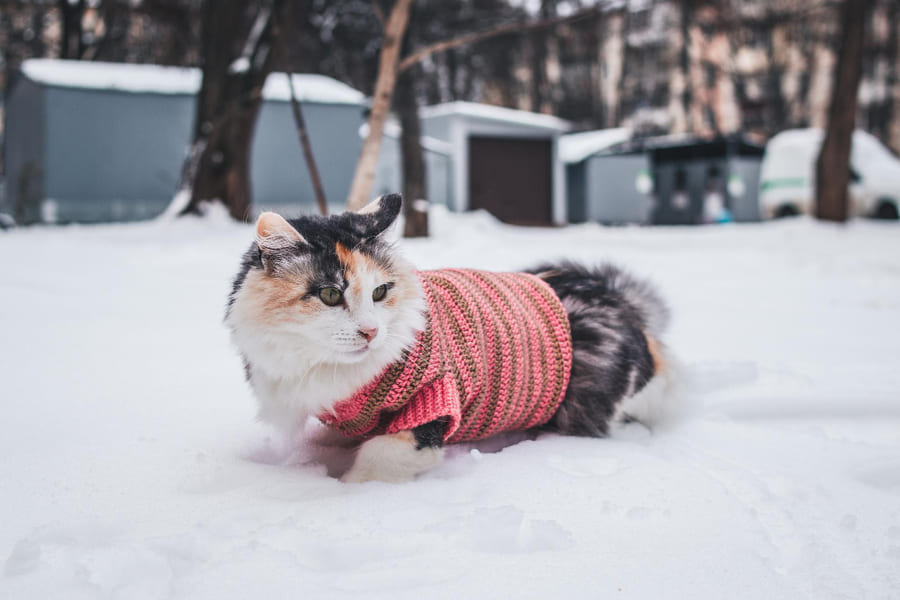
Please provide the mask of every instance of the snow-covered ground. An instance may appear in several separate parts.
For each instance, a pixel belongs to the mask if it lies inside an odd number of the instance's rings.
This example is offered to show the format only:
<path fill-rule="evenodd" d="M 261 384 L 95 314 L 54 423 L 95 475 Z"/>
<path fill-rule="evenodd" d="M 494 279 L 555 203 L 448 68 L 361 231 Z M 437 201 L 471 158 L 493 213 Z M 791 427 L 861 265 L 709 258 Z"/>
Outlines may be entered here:
<path fill-rule="evenodd" d="M 254 421 L 254 403 L 222 322 L 223 305 L 239 256 L 251 238 L 251 228 L 214 220 L 107 226 L 22 229 L 0 234 L 0 566 L 1 598 L 685 598 L 898 598 L 900 570 L 900 226 L 862 222 L 839 228 L 803 220 L 763 225 L 654 229 L 583 227 L 533 231 L 500 226 L 484 215 L 435 215 L 432 239 L 402 243 L 406 254 L 424 269 L 448 265 L 511 270 L 551 257 L 617 261 L 655 280 L 674 309 L 668 342 L 688 366 L 696 408 L 684 422 L 654 434 L 634 425 L 602 440 L 547 436 L 510 445 L 513 438 L 452 449 L 443 465 L 412 483 L 345 485 L 327 474 L 347 460 L 347 451 L 310 444 L 288 449 Z"/>

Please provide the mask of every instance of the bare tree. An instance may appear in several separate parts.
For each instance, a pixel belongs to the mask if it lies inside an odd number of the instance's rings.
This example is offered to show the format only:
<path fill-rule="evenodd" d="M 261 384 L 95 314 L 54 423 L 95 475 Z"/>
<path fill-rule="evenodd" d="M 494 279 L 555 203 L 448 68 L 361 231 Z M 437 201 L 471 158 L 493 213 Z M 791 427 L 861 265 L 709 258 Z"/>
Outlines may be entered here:
<path fill-rule="evenodd" d="M 181 210 L 182 214 L 199 212 L 204 201 L 218 200 L 227 207 L 231 216 L 238 220 L 249 220 L 251 197 L 249 162 L 252 137 L 262 98 L 262 88 L 273 66 L 274 48 L 274 19 L 282 19 L 292 3 L 284 0 L 216 2 L 207 0 L 203 6 L 201 41 L 203 61 L 202 87 L 198 96 L 192 145 L 183 169 L 180 197 L 190 199 Z"/>
<path fill-rule="evenodd" d="M 847 195 L 850 172 L 849 162 L 852 138 L 857 116 L 857 100 L 862 68 L 865 22 L 872 0 L 844 0 L 840 17 L 842 32 L 835 79 L 833 83 L 827 128 L 821 150 L 816 163 L 816 199 L 815 214 L 819 219 L 842 222 L 848 218 L 848 199 Z"/>
<path fill-rule="evenodd" d="M 368 124 L 369 130 L 364 143 L 352 182 L 347 202 L 349 210 L 358 210 L 368 202 L 375 176 L 377 161 L 384 129 L 390 108 L 397 76 L 400 50 L 408 22 L 410 10 L 413 0 L 397 0 L 385 21 L 384 30 L 384 38 L 380 52 L 378 72 Z"/>

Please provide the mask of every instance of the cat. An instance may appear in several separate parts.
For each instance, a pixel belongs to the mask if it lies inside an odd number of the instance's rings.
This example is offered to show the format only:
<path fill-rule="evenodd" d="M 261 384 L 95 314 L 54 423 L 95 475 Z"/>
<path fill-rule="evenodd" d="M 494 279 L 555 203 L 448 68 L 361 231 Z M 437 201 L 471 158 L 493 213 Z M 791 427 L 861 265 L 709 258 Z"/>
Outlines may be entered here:
<path fill-rule="evenodd" d="M 610 265 L 589 268 L 568 262 L 542 264 L 524 273 L 493 273 L 459 268 L 417 272 L 392 246 L 385 234 L 400 214 L 402 199 L 398 194 L 382 196 L 359 211 L 325 217 L 305 216 L 289 221 L 274 213 L 262 213 L 256 224 L 256 240 L 244 255 L 227 304 L 226 323 L 244 362 L 246 376 L 257 399 L 260 418 L 291 436 L 312 416 L 362 443 L 342 481 L 407 481 L 441 461 L 444 443 L 474 440 L 508 430 L 546 431 L 579 436 L 606 436 L 612 423 L 635 420 L 647 423 L 670 410 L 677 385 L 676 363 L 659 338 L 668 320 L 668 309 L 651 286 Z"/>

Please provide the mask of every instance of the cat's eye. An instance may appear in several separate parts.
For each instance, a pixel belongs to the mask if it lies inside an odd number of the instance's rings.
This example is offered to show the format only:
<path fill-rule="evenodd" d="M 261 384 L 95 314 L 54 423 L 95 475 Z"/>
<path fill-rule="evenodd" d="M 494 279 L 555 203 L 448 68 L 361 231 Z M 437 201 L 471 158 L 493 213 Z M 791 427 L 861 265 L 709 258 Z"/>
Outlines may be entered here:
<path fill-rule="evenodd" d="M 388 290 L 388 286 L 386 284 L 382 284 L 374 289 L 372 293 L 372 297 L 375 302 L 382 300 L 385 296 Z"/>
<path fill-rule="evenodd" d="M 342 300 L 343 295 L 342 291 L 335 287 L 326 287 L 319 290 L 319 297 L 323 303 L 329 306 L 337 306 Z"/>

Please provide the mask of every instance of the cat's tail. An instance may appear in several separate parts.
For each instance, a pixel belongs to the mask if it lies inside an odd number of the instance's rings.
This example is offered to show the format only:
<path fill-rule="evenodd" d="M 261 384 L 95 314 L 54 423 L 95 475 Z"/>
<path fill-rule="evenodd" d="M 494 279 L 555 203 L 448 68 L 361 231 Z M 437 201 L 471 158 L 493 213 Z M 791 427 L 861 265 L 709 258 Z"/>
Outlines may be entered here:
<path fill-rule="evenodd" d="M 637 313 L 637 322 L 643 323 L 642 331 L 653 360 L 653 375 L 643 388 L 622 400 L 616 408 L 616 421 L 634 420 L 652 428 L 659 428 L 675 423 L 690 412 L 686 390 L 685 368 L 678 358 L 661 339 L 670 322 L 670 310 L 652 284 L 611 265 L 605 265 L 599 268 L 612 294 L 617 295 Z"/>
<path fill-rule="evenodd" d="M 614 420 L 618 422 L 637 421 L 652 429 L 663 429 L 679 422 L 694 411 L 687 389 L 686 371 L 683 365 L 667 346 L 645 333 L 654 363 L 654 374 L 644 387 L 634 394 L 623 399 L 616 408 L 616 414 Z"/>
<path fill-rule="evenodd" d="M 669 309 L 651 284 L 609 263 L 591 267 L 565 261 L 542 265 L 530 271 L 548 283 L 560 299 L 569 316 L 573 342 L 573 366 L 567 395 L 553 424 L 562 433 L 597 435 L 597 431 L 606 432 L 610 416 L 616 421 L 636 420 L 652 428 L 674 422 L 685 413 L 683 371 L 680 363 L 661 340 L 669 321 Z"/>

